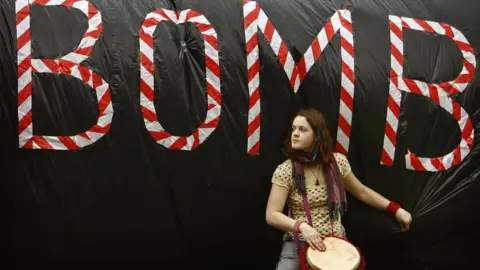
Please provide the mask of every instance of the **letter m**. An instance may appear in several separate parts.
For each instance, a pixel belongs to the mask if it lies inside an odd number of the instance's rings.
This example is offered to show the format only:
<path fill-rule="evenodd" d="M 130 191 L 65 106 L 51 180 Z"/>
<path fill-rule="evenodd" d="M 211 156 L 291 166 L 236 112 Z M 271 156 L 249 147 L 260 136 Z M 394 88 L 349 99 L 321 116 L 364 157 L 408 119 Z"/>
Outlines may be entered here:
<path fill-rule="evenodd" d="M 336 151 L 348 154 L 352 118 L 355 76 L 354 71 L 354 44 L 352 31 L 351 12 L 346 9 L 337 10 L 326 23 L 297 64 L 295 62 L 286 44 L 265 13 L 260 7 L 258 3 L 253 1 L 244 1 L 243 7 L 246 44 L 246 52 L 248 75 L 249 101 L 248 126 L 248 137 L 247 150 L 250 155 L 259 155 L 260 145 L 260 120 L 261 114 L 259 84 L 260 86 L 258 32 L 262 33 L 282 66 L 290 82 L 292 88 L 295 94 L 311 68 L 319 58 L 336 33 L 340 31 L 341 45 L 341 61 L 342 71 L 340 99 Z"/>

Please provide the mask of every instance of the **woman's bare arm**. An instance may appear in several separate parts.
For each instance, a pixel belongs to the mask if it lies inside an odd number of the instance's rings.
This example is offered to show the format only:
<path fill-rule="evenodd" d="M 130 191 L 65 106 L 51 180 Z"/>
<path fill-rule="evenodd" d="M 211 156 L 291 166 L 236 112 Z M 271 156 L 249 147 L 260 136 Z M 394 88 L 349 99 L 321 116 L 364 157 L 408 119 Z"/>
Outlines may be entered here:
<path fill-rule="evenodd" d="M 271 190 L 266 209 L 266 222 L 270 225 L 280 230 L 288 232 L 293 232 L 294 228 L 295 220 L 283 214 L 283 210 L 285 206 L 288 195 L 288 191 L 286 188 L 276 184 L 272 184 Z"/>

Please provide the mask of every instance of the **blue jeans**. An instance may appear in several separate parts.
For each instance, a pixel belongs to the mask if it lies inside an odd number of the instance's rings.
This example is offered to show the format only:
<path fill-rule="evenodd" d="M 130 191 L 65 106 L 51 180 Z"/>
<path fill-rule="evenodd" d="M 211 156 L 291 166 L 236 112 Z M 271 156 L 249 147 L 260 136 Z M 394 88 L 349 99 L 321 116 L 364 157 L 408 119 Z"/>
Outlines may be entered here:
<path fill-rule="evenodd" d="M 277 263 L 277 267 L 276 270 L 300 270 L 301 268 L 299 257 L 297 250 L 296 242 L 293 240 L 288 240 L 283 242 L 282 250 Z"/>

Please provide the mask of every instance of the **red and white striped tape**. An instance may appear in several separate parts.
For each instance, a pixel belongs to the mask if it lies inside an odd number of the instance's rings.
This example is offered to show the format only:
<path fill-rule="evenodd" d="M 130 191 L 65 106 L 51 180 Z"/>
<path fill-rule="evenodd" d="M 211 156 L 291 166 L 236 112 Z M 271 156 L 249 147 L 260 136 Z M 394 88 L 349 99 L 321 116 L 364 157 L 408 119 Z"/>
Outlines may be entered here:
<path fill-rule="evenodd" d="M 16 0 L 17 49 L 18 77 L 18 110 L 19 132 L 19 148 L 67 150 L 75 150 L 94 143 L 108 132 L 112 120 L 113 110 L 110 93 L 109 85 L 103 80 L 101 76 L 86 67 L 80 66 L 81 62 L 88 58 L 95 44 L 102 32 L 102 20 L 101 15 L 96 8 L 87 1 L 81 0 L 69 0 L 65 1 L 55 0 L 50 1 L 44 0 Z M 93 88 L 96 94 L 98 102 L 99 114 L 97 123 L 87 131 L 74 136 L 42 136 L 33 134 L 32 103 L 32 72 L 41 73 L 53 73 L 73 76 Z M 88 29 L 76 50 L 58 59 L 31 59 L 30 4 L 37 4 L 51 6 L 59 5 L 76 8 L 83 12 L 88 18 Z"/>
<path fill-rule="evenodd" d="M 259 154 L 260 146 L 260 114 L 261 110 L 260 103 L 260 90 L 259 86 L 260 82 L 260 73 L 259 75 L 260 67 L 259 57 L 258 34 L 258 18 L 260 10 L 260 6 L 256 2 L 250 1 L 244 1 L 243 11 L 244 15 L 244 24 L 246 43 L 246 52 L 248 76 L 249 102 L 248 121 L 248 129 L 247 152 L 252 155 Z"/>
<path fill-rule="evenodd" d="M 351 17 L 351 12 L 346 10 L 341 10 L 339 13 L 341 20 L 341 26 L 340 30 L 341 34 L 341 42 L 342 74 L 341 81 L 340 102 L 337 139 L 336 150 L 346 155 L 348 155 L 350 141 L 352 120 L 353 118 L 353 111 L 355 80 L 355 71 L 353 28 Z"/>
<path fill-rule="evenodd" d="M 354 47 L 351 14 L 350 10 L 339 10 L 331 17 L 309 47 L 300 61 L 296 64 L 286 44 L 265 13 L 255 1 L 244 1 L 243 8 L 248 74 L 248 83 L 250 99 L 248 118 L 248 137 L 247 150 L 250 155 L 259 154 L 260 144 L 260 99 L 259 86 L 260 82 L 259 67 L 258 30 L 262 32 L 284 70 L 289 80 L 293 90 L 296 93 L 310 69 L 319 58 L 337 31 L 340 31 L 341 40 L 342 72 L 339 118 L 337 137 L 337 151 L 347 154 L 349 146 L 353 107 L 354 87 L 355 80 L 354 69 Z"/>
<path fill-rule="evenodd" d="M 449 95 L 461 93 L 472 79 L 476 66 L 475 54 L 473 49 L 462 33 L 453 27 L 446 24 L 435 22 L 396 16 L 389 16 L 391 44 L 391 74 L 386 126 L 381 162 L 385 165 L 392 165 L 394 161 L 397 131 L 400 114 L 401 91 L 428 97 L 452 115 L 459 125 L 461 132 L 461 140 L 459 145 L 451 152 L 441 157 L 431 158 L 417 156 L 409 150 L 406 156 L 406 168 L 421 171 L 434 171 L 445 170 L 460 163 L 471 150 L 474 136 L 472 123 L 466 111 L 455 101 L 451 99 Z M 403 28 L 445 35 L 453 40 L 459 48 L 464 58 L 462 70 L 457 78 L 451 81 L 437 84 L 431 84 L 403 77 L 403 62 L 404 58 L 403 41 Z"/>
<path fill-rule="evenodd" d="M 216 128 L 220 119 L 221 109 L 221 95 L 220 72 L 217 33 L 205 16 L 193 10 L 185 10 L 178 13 L 164 9 L 159 9 L 147 15 L 139 32 L 141 71 L 140 90 L 141 94 L 140 101 L 146 127 L 156 142 L 170 149 L 177 150 L 192 150 L 196 148 L 207 139 Z M 158 24 L 163 21 L 167 21 L 179 24 L 190 22 L 196 25 L 204 38 L 205 44 L 205 59 L 207 92 L 208 108 L 206 118 L 194 132 L 189 137 L 181 136 L 175 136 L 164 130 L 158 120 L 154 104 L 154 44 L 153 35 Z"/>

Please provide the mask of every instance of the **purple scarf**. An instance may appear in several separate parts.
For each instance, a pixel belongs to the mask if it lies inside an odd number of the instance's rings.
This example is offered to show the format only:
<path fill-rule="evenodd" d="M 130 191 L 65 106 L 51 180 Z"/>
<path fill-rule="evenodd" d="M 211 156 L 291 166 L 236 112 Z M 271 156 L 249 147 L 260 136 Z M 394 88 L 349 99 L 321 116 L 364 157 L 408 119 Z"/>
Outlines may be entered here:
<path fill-rule="evenodd" d="M 327 199 L 329 208 L 330 220 L 333 221 L 338 219 L 346 211 L 347 203 L 343 180 L 336 161 L 335 160 L 328 165 L 325 171 L 325 177 L 327 185 Z M 292 157 L 293 167 L 293 172 L 294 180 L 297 191 L 301 194 L 306 194 L 306 187 L 305 183 L 304 170 L 303 166 L 307 164 L 310 165 L 320 164 L 320 161 L 317 159 L 315 154 L 300 151 L 296 151 Z"/>

